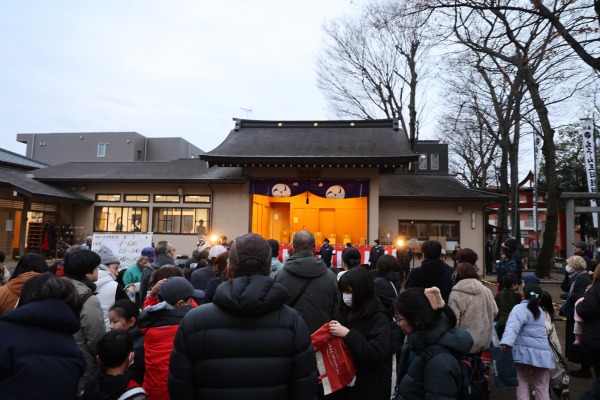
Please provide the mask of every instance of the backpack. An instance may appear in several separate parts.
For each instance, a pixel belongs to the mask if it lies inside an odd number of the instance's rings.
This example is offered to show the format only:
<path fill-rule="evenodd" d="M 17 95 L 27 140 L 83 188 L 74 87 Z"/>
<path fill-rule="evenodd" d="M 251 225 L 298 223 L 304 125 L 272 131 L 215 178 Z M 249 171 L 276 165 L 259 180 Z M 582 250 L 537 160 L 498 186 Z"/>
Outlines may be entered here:
<path fill-rule="evenodd" d="M 432 358 L 436 355 L 442 353 L 448 353 L 454 355 L 459 363 L 461 374 L 460 378 L 461 382 L 458 399 L 465 400 L 489 400 L 489 384 L 488 369 L 480 356 L 470 355 L 455 355 L 450 350 L 440 345 L 433 345 L 424 350 L 421 354 L 426 364 Z"/>

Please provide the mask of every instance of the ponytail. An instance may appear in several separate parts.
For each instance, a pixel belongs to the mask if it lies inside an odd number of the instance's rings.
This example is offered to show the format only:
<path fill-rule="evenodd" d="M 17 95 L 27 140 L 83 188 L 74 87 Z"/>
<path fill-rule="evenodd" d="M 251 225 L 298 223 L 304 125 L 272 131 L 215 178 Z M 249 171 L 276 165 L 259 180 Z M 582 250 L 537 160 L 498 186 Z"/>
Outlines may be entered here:
<path fill-rule="evenodd" d="M 539 307 L 539 303 L 543 292 L 540 286 L 536 284 L 530 283 L 525 286 L 524 291 L 524 298 L 528 301 L 527 308 L 533 315 L 536 320 L 540 317 L 541 313 Z"/>

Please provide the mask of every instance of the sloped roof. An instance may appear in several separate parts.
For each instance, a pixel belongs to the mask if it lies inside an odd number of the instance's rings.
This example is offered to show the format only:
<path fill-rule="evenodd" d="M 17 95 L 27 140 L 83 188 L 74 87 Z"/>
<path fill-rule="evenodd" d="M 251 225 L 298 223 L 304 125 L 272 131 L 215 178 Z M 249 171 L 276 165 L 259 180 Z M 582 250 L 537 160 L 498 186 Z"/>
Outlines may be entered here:
<path fill-rule="evenodd" d="M 396 175 L 380 175 L 380 199 L 424 200 L 433 200 L 437 201 L 445 199 L 450 200 L 496 202 L 501 202 L 509 199 L 504 196 L 484 191 L 469 188 L 452 175 L 408 174 L 400 174 Z"/>
<path fill-rule="evenodd" d="M 73 181 L 82 182 L 86 181 L 107 182 L 121 182 L 125 181 L 146 182 L 187 181 L 206 182 L 224 181 L 229 182 L 243 182 L 247 180 L 241 173 L 241 168 L 208 168 L 205 161 L 198 159 L 191 159 L 185 158 L 162 162 L 75 162 L 61 164 L 33 171 L 34 178 L 45 182 Z"/>
<path fill-rule="evenodd" d="M 418 159 L 418 155 L 411 151 L 407 138 L 395 120 L 319 121 L 264 121 L 236 119 L 235 127 L 217 148 L 200 156 L 201 159 L 208 161 L 209 165 L 230 166 L 250 166 L 273 167 L 287 166 L 310 167 L 397 167 Z"/>
<path fill-rule="evenodd" d="M 48 166 L 48 164 L 38 161 L 4 149 L 0 149 L 0 164 L 6 166 L 19 168 L 23 169 L 30 170 L 41 168 Z"/>
<path fill-rule="evenodd" d="M 24 172 L 4 169 L 0 169 L 0 185 L 9 187 L 20 195 L 27 197 L 47 200 L 51 199 L 70 202 L 92 202 L 94 201 L 76 193 L 61 189 L 36 180 L 30 172 Z"/>

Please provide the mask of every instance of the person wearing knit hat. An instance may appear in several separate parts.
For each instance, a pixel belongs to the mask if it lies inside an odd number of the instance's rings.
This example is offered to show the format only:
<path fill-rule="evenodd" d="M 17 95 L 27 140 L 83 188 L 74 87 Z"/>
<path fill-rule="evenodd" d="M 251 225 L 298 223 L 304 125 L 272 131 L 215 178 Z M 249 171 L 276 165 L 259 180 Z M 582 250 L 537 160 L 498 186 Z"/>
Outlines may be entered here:
<path fill-rule="evenodd" d="M 105 245 L 101 245 L 96 252 L 100 257 L 101 263 L 98 268 L 98 278 L 96 282 L 96 296 L 100 302 L 103 313 L 106 329 L 110 330 L 109 311 L 110 307 L 117 301 L 121 299 L 129 299 L 129 297 L 121 286 L 117 283 L 118 269 L 120 262 L 119 258 Z"/>
<path fill-rule="evenodd" d="M 105 265 L 110 269 L 114 269 L 116 276 L 116 271 L 120 263 L 120 259 L 112 252 L 112 250 L 105 245 L 101 245 L 99 249 L 95 252 L 100 256 L 101 260 L 101 264 Z"/>
<path fill-rule="evenodd" d="M 227 398 L 259 398 L 303 400 L 316 398 L 318 391 L 316 359 L 306 323 L 295 310 L 285 305 L 289 295 L 285 287 L 270 277 L 271 245 L 259 235 L 251 233 L 236 237 L 230 246 L 227 273 L 230 279 L 218 286 L 212 303 L 205 304 L 189 312 L 182 320 L 174 340 L 174 346 L 169 366 L 168 382 L 170 399 L 196 398 L 198 393 L 205 393 L 207 398 L 218 398 L 219 394 L 213 388 L 225 388 Z M 247 367 L 260 364 L 260 369 Z M 264 371 L 278 371 L 273 374 Z M 211 350 L 197 351 L 201 348 Z"/>

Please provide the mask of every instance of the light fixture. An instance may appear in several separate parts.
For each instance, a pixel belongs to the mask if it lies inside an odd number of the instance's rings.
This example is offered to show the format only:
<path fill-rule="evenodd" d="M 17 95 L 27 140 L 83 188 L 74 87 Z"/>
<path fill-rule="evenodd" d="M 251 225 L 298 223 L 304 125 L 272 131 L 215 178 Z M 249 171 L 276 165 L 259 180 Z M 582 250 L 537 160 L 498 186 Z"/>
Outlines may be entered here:
<path fill-rule="evenodd" d="M 476 214 L 477 213 L 473 212 L 471 214 L 471 228 L 474 229 L 476 228 Z"/>
<path fill-rule="evenodd" d="M 458 207 L 457 205 L 457 214 L 461 214 L 463 212 L 463 208 L 460 204 Z"/>

